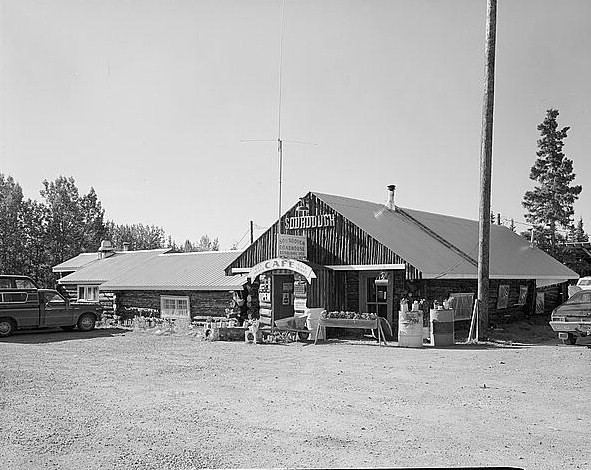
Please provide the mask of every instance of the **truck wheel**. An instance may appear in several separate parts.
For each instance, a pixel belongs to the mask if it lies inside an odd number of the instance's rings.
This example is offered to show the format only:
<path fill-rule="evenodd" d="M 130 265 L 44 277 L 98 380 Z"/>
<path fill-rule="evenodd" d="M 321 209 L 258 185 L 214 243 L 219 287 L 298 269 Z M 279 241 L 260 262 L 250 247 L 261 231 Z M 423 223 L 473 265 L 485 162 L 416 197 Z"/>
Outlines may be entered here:
<path fill-rule="evenodd" d="M 16 328 L 14 323 L 12 320 L 8 319 L 0 319 L 0 337 L 5 337 L 9 336 L 13 333 Z"/>
<path fill-rule="evenodd" d="M 577 340 L 577 336 L 571 333 L 568 333 L 568 338 L 562 339 L 563 344 L 575 345 Z"/>
<path fill-rule="evenodd" d="M 94 315 L 90 314 L 83 314 L 79 319 L 77 323 L 77 326 L 80 331 L 90 331 L 94 329 L 95 327 L 96 322 L 96 318 Z"/>

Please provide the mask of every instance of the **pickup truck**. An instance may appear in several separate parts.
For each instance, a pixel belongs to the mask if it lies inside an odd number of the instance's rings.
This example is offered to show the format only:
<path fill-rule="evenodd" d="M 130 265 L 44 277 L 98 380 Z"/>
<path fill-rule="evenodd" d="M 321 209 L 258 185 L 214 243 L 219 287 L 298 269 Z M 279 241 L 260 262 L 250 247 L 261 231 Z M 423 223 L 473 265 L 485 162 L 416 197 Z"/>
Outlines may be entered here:
<path fill-rule="evenodd" d="M 591 290 L 581 290 L 574 294 L 565 302 L 552 311 L 550 325 L 555 332 L 558 332 L 558 337 L 564 342 L 572 345 L 576 344 L 577 337 L 591 335 Z"/>
<path fill-rule="evenodd" d="M 66 299 L 55 290 L 30 288 L 5 288 L 0 290 L 0 337 L 10 336 L 15 330 L 60 327 L 65 330 L 71 330 L 76 327 L 81 331 L 89 331 L 95 328 L 96 321 L 100 318 L 102 311 L 100 304 L 88 302 L 72 302 Z"/>

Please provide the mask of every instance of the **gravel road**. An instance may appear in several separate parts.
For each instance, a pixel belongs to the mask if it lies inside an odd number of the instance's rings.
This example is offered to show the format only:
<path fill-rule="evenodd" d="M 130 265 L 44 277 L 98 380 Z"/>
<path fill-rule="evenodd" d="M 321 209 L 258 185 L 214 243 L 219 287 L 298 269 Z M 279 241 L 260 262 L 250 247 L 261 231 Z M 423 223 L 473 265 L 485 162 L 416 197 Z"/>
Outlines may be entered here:
<path fill-rule="evenodd" d="M 591 468 L 591 399 L 591 350 L 584 345 L 564 346 L 553 339 L 530 344 L 492 342 L 479 345 L 415 349 L 380 347 L 368 340 L 334 341 L 316 345 L 299 343 L 254 345 L 235 342 L 203 342 L 187 336 L 164 336 L 118 329 L 99 329 L 89 333 L 61 332 L 22 334 L 0 340 L 0 460 L 4 469 L 159 469 L 291 467 L 385 467 L 507 465 L 530 469 Z"/>

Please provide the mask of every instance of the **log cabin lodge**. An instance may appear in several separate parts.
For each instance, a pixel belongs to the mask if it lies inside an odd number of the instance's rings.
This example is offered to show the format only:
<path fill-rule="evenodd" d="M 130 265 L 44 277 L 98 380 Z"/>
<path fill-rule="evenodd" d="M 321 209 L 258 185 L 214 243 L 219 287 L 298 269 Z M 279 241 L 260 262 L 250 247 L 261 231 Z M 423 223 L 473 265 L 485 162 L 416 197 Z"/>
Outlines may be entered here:
<path fill-rule="evenodd" d="M 268 323 L 273 309 L 275 319 L 287 317 L 309 308 L 377 313 L 396 327 L 400 300 L 404 297 L 441 301 L 451 295 L 462 301 L 456 303 L 456 320 L 469 320 L 477 290 L 478 221 L 396 207 L 395 186 L 387 187 L 386 203 L 382 204 L 314 192 L 309 192 L 227 267 L 226 274 L 246 274 L 258 294 L 261 318 Z M 551 311 L 561 301 L 569 280 L 578 278 L 577 274 L 506 227 L 492 224 L 490 244 L 489 320 L 495 323 Z"/>
<path fill-rule="evenodd" d="M 223 315 L 234 291 L 249 292 L 263 323 L 288 317 L 311 308 L 378 313 L 396 328 L 400 301 L 404 297 L 427 300 L 430 304 L 453 295 L 457 299 L 455 320 L 469 320 L 477 288 L 478 221 L 397 207 L 395 200 L 395 188 L 392 184 L 387 191 L 385 204 L 314 192 L 306 194 L 263 234 L 242 252 L 222 252 L 171 254 L 167 250 L 127 251 L 109 253 L 84 253 L 55 267 L 54 271 L 68 275 L 58 281 L 80 299 L 89 292 L 106 296 L 123 309 L 146 308 L 171 316 Z M 489 322 L 497 323 L 549 312 L 565 298 L 567 282 L 580 276 L 505 226 L 491 225 L 490 250 Z"/>

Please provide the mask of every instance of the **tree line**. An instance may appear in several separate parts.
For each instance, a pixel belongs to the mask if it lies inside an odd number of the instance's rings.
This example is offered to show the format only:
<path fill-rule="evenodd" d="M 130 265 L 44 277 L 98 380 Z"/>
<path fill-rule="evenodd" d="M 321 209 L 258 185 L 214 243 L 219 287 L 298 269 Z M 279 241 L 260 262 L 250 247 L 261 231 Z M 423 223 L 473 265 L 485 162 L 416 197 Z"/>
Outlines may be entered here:
<path fill-rule="evenodd" d="M 55 181 L 42 181 L 41 201 L 24 198 L 20 185 L 12 177 L 0 174 L 0 272 L 28 274 L 44 285 L 51 285 L 56 281 L 50 268 L 82 252 L 95 252 L 103 239 L 110 240 L 120 250 L 126 242 L 131 250 L 170 248 L 172 252 L 212 251 L 219 250 L 219 240 L 203 235 L 199 241 L 177 244 L 160 226 L 137 224 L 116 224 L 105 219 L 105 210 L 92 186 L 87 194 L 81 194 L 72 177 L 59 176 Z M 589 242 L 589 237 L 584 228 L 582 217 L 575 223 L 574 204 L 582 190 L 582 186 L 574 184 L 575 175 L 572 160 L 566 157 L 563 150 L 569 127 L 559 127 L 557 120 L 559 113 L 557 109 L 548 109 L 542 123 L 536 126 L 540 133 L 537 145 L 536 159 L 528 177 L 535 182 L 533 189 L 525 192 L 522 203 L 526 211 L 525 218 L 532 228 L 520 234 L 533 241 L 537 246 L 581 275 L 591 275 L 591 258 L 580 251 L 574 250 L 570 242 Z M 501 223 L 500 214 L 491 214 L 491 223 Z M 511 218 L 510 228 L 515 231 L 515 223 Z"/>
<path fill-rule="evenodd" d="M 186 241 L 180 245 L 159 226 L 138 224 L 117 224 L 105 218 L 105 212 L 95 190 L 91 187 L 87 195 L 80 192 L 73 177 L 60 176 L 54 181 L 43 180 L 39 201 L 24 197 L 20 184 L 10 176 L 0 173 L 0 273 L 26 274 L 45 286 L 54 285 L 56 280 L 51 268 L 83 252 L 96 252 L 103 240 L 110 240 L 116 248 L 122 249 L 124 243 L 129 243 L 129 250 L 169 248 L 174 252 L 193 251 L 219 251 L 219 241 L 204 234 L 198 242 Z"/>

